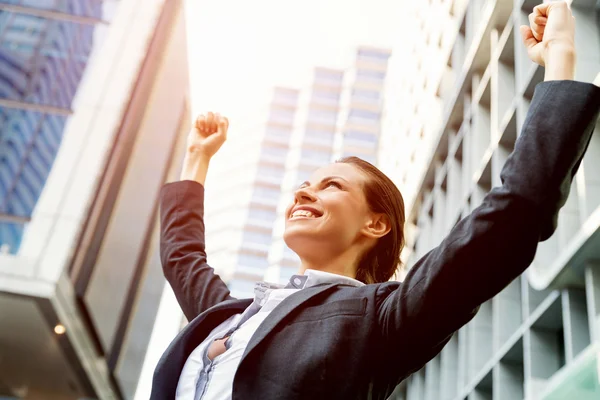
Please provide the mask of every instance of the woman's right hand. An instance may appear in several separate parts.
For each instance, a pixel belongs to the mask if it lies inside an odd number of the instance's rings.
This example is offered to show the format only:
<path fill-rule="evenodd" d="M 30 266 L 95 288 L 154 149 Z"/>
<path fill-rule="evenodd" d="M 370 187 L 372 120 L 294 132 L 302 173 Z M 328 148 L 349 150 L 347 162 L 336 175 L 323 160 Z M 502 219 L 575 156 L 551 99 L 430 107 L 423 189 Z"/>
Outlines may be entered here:
<path fill-rule="evenodd" d="M 202 114 L 197 117 L 195 125 L 190 132 L 187 139 L 187 151 L 198 156 L 210 159 L 221 147 L 226 140 L 229 123 L 228 119 L 217 113 L 208 112 L 206 116 Z"/>
<path fill-rule="evenodd" d="M 222 146 L 226 139 L 229 123 L 228 119 L 219 115 L 210 112 L 206 115 L 199 115 L 196 120 L 195 124 L 188 135 L 187 142 L 187 149 L 180 177 L 181 180 L 192 180 L 204 185 L 210 160 Z"/>

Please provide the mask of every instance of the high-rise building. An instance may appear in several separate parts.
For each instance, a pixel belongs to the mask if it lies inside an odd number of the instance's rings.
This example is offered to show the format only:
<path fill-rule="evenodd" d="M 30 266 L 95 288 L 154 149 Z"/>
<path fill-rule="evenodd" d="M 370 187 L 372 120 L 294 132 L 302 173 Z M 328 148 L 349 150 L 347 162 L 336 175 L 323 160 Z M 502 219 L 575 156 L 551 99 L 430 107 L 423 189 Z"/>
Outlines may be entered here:
<path fill-rule="evenodd" d="M 30 399 L 133 398 L 164 284 L 158 254 L 156 212 L 159 191 L 163 183 L 177 174 L 184 141 L 189 125 L 186 38 L 181 1 L 147 0 L 1 1 L 0 11 L 0 397 Z"/>
<path fill-rule="evenodd" d="M 274 89 L 271 100 L 265 109 L 254 114 L 259 117 L 239 122 L 238 135 L 230 139 L 222 151 L 216 156 L 207 181 L 206 206 L 206 241 L 211 263 L 228 284 L 234 297 L 245 297 L 252 296 L 254 283 L 263 279 L 268 263 L 268 255 L 277 208 L 281 194 L 281 186 L 284 178 L 298 100 L 298 90 L 279 87 Z"/>
<path fill-rule="evenodd" d="M 234 297 L 252 297 L 255 281 L 285 282 L 299 269 L 299 258 L 284 244 L 285 208 L 292 199 L 295 188 L 309 177 L 314 170 L 342 156 L 356 155 L 373 163 L 377 162 L 383 103 L 384 84 L 390 50 L 365 47 L 358 48 L 353 66 L 345 70 L 320 67 L 314 68 L 309 85 L 301 90 L 286 88 L 274 88 L 271 102 L 262 111 L 253 114 L 266 116 L 266 120 L 252 119 L 237 122 L 239 131 L 216 157 L 207 180 L 206 213 L 207 251 L 212 265 L 228 284 Z"/>
<path fill-rule="evenodd" d="M 386 107 L 391 118 L 384 135 L 391 150 L 385 158 L 407 200 L 407 251 L 405 257 L 408 267 L 441 241 L 456 223 L 481 203 L 483 197 L 492 187 L 500 185 L 500 171 L 514 147 L 537 84 L 543 80 L 544 70 L 529 60 L 519 32 L 519 25 L 528 24 L 528 15 L 540 1 L 526 0 L 436 0 L 408 3 L 404 19 L 409 35 L 390 61 L 390 72 L 397 75 L 396 99 Z M 524 275 L 515 280 L 497 296 L 483 305 L 473 320 L 457 332 L 439 355 L 399 386 L 393 399 L 419 400 L 486 399 L 500 400 L 537 399 L 600 399 L 600 264 L 600 180 L 596 177 L 600 166 L 600 135 L 595 134 L 572 187 L 570 198 L 560 214 L 558 230 L 551 239 L 540 244 L 534 263 Z M 571 5 L 576 18 L 577 64 L 576 79 L 591 82 L 600 69 L 600 30 L 598 2 L 574 0 Z"/>

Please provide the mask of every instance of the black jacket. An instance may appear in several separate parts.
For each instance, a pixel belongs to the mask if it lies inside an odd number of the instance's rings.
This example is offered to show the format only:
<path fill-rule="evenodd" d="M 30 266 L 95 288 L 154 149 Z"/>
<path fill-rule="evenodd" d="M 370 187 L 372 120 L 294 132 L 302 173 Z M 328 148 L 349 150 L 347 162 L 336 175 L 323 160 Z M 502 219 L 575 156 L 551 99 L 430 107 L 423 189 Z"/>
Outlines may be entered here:
<path fill-rule="evenodd" d="M 304 289 L 292 295 L 275 308 L 251 339 L 235 375 L 232 396 L 233 400 L 280 399 L 385 399 L 403 379 L 419 369 L 441 351 L 452 334 L 472 319 L 481 304 L 496 295 L 527 268 L 533 260 L 538 242 L 551 236 L 555 229 L 559 210 L 566 202 L 570 185 L 591 137 L 600 106 L 600 89 L 594 85 L 571 81 L 555 81 L 538 84 L 520 136 L 501 174 L 503 185 L 492 190 L 478 208 L 456 225 L 444 241 L 414 265 L 403 282 L 389 282 L 356 288 L 342 285 L 322 285 Z M 156 367 L 151 399 L 174 399 L 180 373 L 189 355 L 215 327 L 233 314 L 242 312 L 252 301 L 232 299 L 226 286 L 207 263 L 204 248 L 203 201 L 205 189 L 197 183 L 186 181 L 166 185 L 163 189 L 161 203 L 161 254 L 164 271 L 190 324 L 174 340 Z"/>

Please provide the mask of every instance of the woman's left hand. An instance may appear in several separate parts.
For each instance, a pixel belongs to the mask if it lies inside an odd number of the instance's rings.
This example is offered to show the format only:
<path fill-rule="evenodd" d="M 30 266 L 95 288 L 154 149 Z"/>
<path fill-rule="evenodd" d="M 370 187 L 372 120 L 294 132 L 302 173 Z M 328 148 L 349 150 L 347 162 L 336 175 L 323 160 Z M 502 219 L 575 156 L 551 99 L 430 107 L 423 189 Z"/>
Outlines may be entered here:
<path fill-rule="evenodd" d="M 553 1 L 536 6 L 529 16 L 530 26 L 521 26 L 520 28 L 523 40 L 531 60 L 547 68 L 546 80 L 557 79 L 573 79 L 575 59 L 575 19 L 568 4 L 564 1 Z"/>

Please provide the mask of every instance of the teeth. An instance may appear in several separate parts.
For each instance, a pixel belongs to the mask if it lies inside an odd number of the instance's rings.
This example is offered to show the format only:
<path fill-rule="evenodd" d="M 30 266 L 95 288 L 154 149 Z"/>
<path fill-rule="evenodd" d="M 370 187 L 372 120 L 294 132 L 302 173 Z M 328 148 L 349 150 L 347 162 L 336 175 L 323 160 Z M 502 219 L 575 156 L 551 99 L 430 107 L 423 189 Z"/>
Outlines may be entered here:
<path fill-rule="evenodd" d="M 291 217 L 298 217 L 300 216 L 305 217 L 314 218 L 316 217 L 312 212 L 305 210 L 298 210 L 294 211 Z"/>

